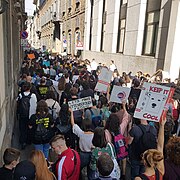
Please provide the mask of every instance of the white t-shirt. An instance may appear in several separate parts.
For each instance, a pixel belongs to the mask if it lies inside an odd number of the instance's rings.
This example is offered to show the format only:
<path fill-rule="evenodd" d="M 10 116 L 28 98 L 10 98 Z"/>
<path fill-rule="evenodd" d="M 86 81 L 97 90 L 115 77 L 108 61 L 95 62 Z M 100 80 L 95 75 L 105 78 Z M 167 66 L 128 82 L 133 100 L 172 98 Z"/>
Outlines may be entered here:
<path fill-rule="evenodd" d="M 111 64 L 109 68 L 110 70 L 114 72 L 115 68 L 116 70 L 117 68 L 115 64 Z"/>
<path fill-rule="evenodd" d="M 79 138 L 79 146 L 81 151 L 84 152 L 91 152 L 92 145 L 92 141 L 94 134 L 95 133 L 86 133 L 83 131 L 81 129 L 77 124 L 74 124 L 73 127 L 73 133 L 77 135 Z"/>
<path fill-rule="evenodd" d="M 92 63 L 91 61 L 91 70 L 96 70 L 98 65 L 97 64 L 94 60 Z"/>

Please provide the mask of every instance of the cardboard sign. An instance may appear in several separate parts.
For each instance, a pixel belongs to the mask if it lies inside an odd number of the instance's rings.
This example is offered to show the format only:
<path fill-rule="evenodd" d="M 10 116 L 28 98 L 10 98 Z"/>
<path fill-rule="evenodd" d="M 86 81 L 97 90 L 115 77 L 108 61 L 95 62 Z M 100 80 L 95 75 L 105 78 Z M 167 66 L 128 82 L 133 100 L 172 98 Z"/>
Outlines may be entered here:
<path fill-rule="evenodd" d="M 140 95 L 135 111 L 134 116 L 136 118 L 152 121 L 159 122 L 160 119 L 166 103 L 167 103 L 169 98 L 172 97 L 172 91 L 174 90 L 169 87 L 159 85 L 155 84 L 148 83 L 144 83 L 143 88 Z"/>
<path fill-rule="evenodd" d="M 87 97 L 71 101 L 68 102 L 69 107 L 73 110 L 71 111 L 73 111 L 79 110 L 87 108 L 94 106 L 92 104 L 92 100 L 90 96 L 88 97 Z"/>
<path fill-rule="evenodd" d="M 106 93 L 112 77 L 113 72 L 109 70 L 106 68 L 102 68 L 101 72 L 98 78 L 98 81 L 95 88 L 95 91 Z"/>
<path fill-rule="evenodd" d="M 130 90 L 130 88 L 118 86 L 114 85 L 113 88 L 110 99 L 110 102 L 121 103 L 123 102 L 121 101 L 127 101 L 127 100 L 129 96 L 131 88 Z"/>
<path fill-rule="evenodd" d="M 35 59 L 35 55 L 33 54 L 28 54 L 28 58 L 32 60 L 33 59 Z"/>

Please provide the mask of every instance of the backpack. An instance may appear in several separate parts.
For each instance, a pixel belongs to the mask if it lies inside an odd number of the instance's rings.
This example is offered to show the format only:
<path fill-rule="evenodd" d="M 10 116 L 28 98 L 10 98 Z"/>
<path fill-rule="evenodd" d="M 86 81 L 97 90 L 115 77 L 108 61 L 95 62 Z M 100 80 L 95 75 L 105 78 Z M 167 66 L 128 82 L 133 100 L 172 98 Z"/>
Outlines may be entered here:
<path fill-rule="evenodd" d="M 91 113 L 92 122 L 93 128 L 94 130 L 97 126 L 98 127 L 102 126 L 102 112 L 100 109 L 100 114 L 99 115 L 95 115 L 92 110 L 93 109 L 89 109 Z"/>
<path fill-rule="evenodd" d="M 156 149 L 157 147 L 157 143 L 156 136 L 151 132 L 151 128 L 152 128 L 154 127 L 150 126 L 147 132 L 146 129 L 146 128 L 141 125 L 137 126 L 140 128 L 143 134 L 142 135 L 139 139 L 137 143 L 136 142 L 135 154 L 139 160 L 140 159 L 141 159 L 142 152 L 143 154 L 146 150 L 151 149 Z"/>
<path fill-rule="evenodd" d="M 23 118 L 29 118 L 29 114 L 30 104 L 30 100 L 32 93 L 28 94 L 30 95 L 25 96 L 23 92 L 21 93 L 22 97 L 19 101 L 19 107 L 18 105 L 20 117 Z"/>
<path fill-rule="evenodd" d="M 46 118 L 40 118 L 42 119 L 37 118 L 36 120 L 36 124 L 37 126 L 35 132 L 35 137 L 34 135 L 35 140 L 40 142 L 43 143 L 44 141 L 48 141 L 54 136 L 53 131 L 50 131 L 48 125 L 49 127 L 49 122 L 50 118 L 48 117 L 44 117 Z"/>
<path fill-rule="evenodd" d="M 55 120 L 56 120 L 57 117 L 56 108 L 54 107 L 56 103 L 56 101 L 54 101 L 54 105 L 53 103 L 52 107 L 48 107 L 49 111 L 49 114 L 51 114 L 54 121 Z"/>
<path fill-rule="evenodd" d="M 126 144 L 125 138 L 121 133 L 115 136 L 114 137 L 114 145 L 116 153 L 117 159 L 118 161 L 123 159 L 127 157 L 128 155 L 128 150 Z"/>
<path fill-rule="evenodd" d="M 101 109 L 103 110 L 102 111 L 104 118 L 104 120 L 107 120 L 109 117 L 111 113 L 108 108 L 109 107 L 105 107 Z"/>

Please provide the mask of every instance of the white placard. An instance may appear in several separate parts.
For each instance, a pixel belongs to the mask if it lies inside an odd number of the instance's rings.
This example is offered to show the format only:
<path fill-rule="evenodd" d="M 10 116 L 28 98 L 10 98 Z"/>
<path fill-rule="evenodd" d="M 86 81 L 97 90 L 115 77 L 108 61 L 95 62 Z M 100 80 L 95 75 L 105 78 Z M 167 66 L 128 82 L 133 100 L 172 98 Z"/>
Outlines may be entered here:
<path fill-rule="evenodd" d="M 74 111 L 87 108 L 94 106 L 92 104 L 92 100 L 90 96 L 89 97 L 85 97 L 85 98 L 78 99 L 71 101 L 68 102 L 69 107 L 73 110 L 71 111 Z"/>
<path fill-rule="evenodd" d="M 172 89 L 169 87 L 159 85 L 155 84 L 148 83 L 144 83 L 143 88 L 140 95 L 135 111 L 134 116 L 136 118 L 152 121 L 159 122 L 160 118 L 165 107 L 166 102 L 167 102 L 171 94 L 172 97 Z"/>
<path fill-rule="evenodd" d="M 27 46 L 28 44 L 28 40 L 26 39 L 21 39 L 21 46 Z"/>
<path fill-rule="evenodd" d="M 101 72 L 98 78 L 98 81 L 95 88 L 95 91 L 106 93 L 112 77 L 113 72 L 109 70 L 106 68 L 102 68 Z"/>
<path fill-rule="evenodd" d="M 118 86 L 114 85 L 113 88 L 110 99 L 110 102 L 121 103 L 123 102 L 121 101 L 125 101 L 126 102 L 129 96 L 131 88 L 130 90 L 130 88 Z"/>

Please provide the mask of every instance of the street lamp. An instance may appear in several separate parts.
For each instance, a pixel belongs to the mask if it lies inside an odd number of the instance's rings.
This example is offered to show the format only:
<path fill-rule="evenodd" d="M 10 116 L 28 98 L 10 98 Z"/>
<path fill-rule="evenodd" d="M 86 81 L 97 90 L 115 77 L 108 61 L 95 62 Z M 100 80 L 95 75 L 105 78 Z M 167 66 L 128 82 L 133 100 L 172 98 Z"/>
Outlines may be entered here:
<path fill-rule="evenodd" d="M 4 13 L 7 9 L 8 5 L 8 0 L 0 0 L 0 14 Z"/>

